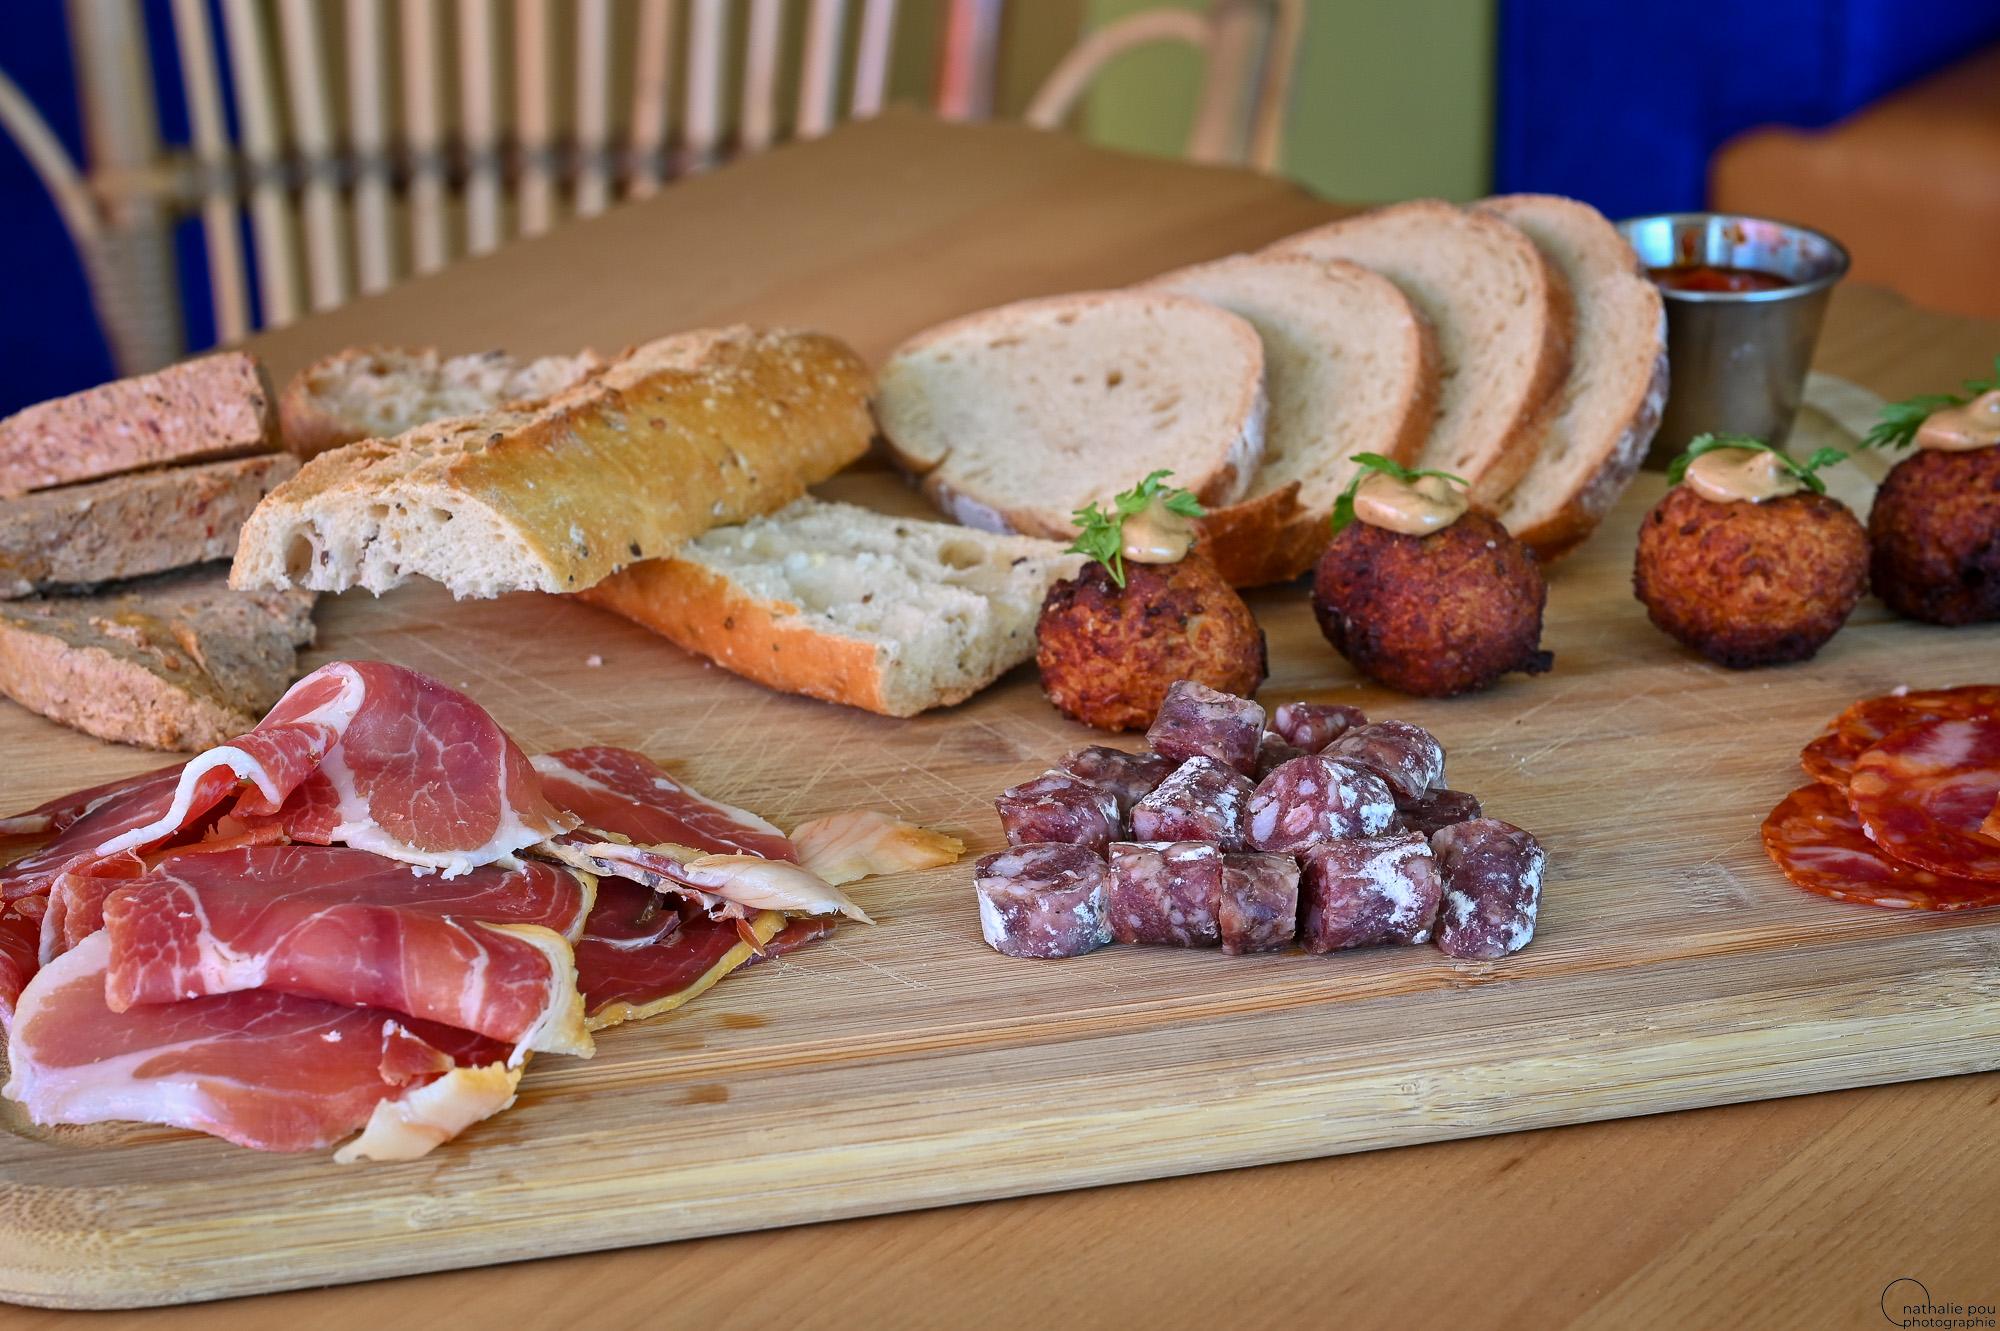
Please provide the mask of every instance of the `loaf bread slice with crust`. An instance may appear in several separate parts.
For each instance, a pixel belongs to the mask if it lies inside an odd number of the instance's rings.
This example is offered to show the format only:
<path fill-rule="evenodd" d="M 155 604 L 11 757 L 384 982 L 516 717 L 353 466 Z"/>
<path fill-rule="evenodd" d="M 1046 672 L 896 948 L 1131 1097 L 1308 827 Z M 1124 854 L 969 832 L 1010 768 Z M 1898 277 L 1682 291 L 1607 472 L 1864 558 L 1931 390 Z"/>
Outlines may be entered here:
<path fill-rule="evenodd" d="M 460 597 L 491 597 L 511 590 L 577 591 L 634 562 L 667 554 L 714 526 L 737 522 L 781 507 L 865 452 L 871 439 L 868 368 L 848 346 L 821 334 L 736 328 L 677 335 L 637 348 L 588 379 L 542 403 L 433 422 L 391 439 L 356 442 L 317 456 L 261 504 L 244 527 L 231 580 L 239 588 L 389 589 L 413 577 L 430 578 Z"/>
<path fill-rule="evenodd" d="M 501 407 L 546 399 L 601 371 L 605 362 L 592 351 L 523 361 L 497 350 L 445 358 L 434 348 L 361 347 L 344 350 L 315 362 L 289 380 L 278 401 L 280 432 L 285 448 L 305 460 L 329 449 L 368 438 L 387 438 L 432 421 L 487 412 Z"/>
<path fill-rule="evenodd" d="M 1146 290 L 1074 294 L 1019 302 L 936 326 L 897 347 L 881 370 L 874 408 L 889 452 L 936 507 L 964 525 L 1064 539 L 1074 536 L 1073 511 L 1127 489 L 1154 470 L 1165 469 L 1206 504 L 1225 505 L 1243 497 L 1264 449 L 1263 350 L 1254 328 L 1235 315 L 1192 297 Z"/>
<path fill-rule="evenodd" d="M 684 546 L 677 557 L 636 564 L 581 594 L 583 599 L 650 627 L 680 646 L 768 687 L 900 717 L 962 701 L 1034 654 L 1037 617 L 1050 585 L 1074 572 L 1081 560 L 1053 541 L 988 533 L 945 523 L 914 520 L 807 497 L 770 516 L 711 531 Z"/>
<path fill-rule="evenodd" d="M 1533 465 L 1498 508 L 1503 523 L 1545 561 L 1561 556 L 1590 535 L 1636 474 L 1659 423 L 1668 388 L 1664 300 L 1629 244 L 1604 216 L 1588 204 L 1559 196 L 1520 194 L 1489 198 L 1474 209 L 1500 218 L 1522 231 L 1562 273 L 1576 309 L 1573 366 L 1557 397 L 1557 409 Z"/>
<path fill-rule="evenodd" d="M 1435 339 L 1427 323 L 1392 282 L 1358 265 L 1297 254 L 1240 255 L 1167 273 L 1142 285 L 1203 299 L 1248 320 L 1263 341 L 1267 406 L 1264 459 L 1244 500 L 1211 510 L 1201 524 L 1203 550 L 1233 586 L 1255 586 L 1297 578 L 1312 567 L 1330 538 L 1329 521 L 1337 498 L 1352 476 L 1355 453 L 1372 452 L 1412 464 L 1433 420 L 1439 380 Z"/>
<path fill-rule="evenodd" d="M 122 379 L 23 409 L 0 422 L 0 497 L 172 463 L 217 459 L 274 447 L 273 395 L 264 368 L 255 356 L 242 352 L 227 352 L 191 360 L 148 374 Z"/>
<path fill-rule="evenodd" d="M 0 604 L 0 693 L 51 719 L 102 739 L 157 749 L 199 751 L 252 728 L 297 675 L 297 650 L 313 641 L 311 592 L 243 593 L 228 589 L 226 565 L 216 564 L 129 583 L 96 595 L 23 600 Z"/>
<path fill-rule="evenodd" d="M 298 470 L 298 461 L 286 454 L 270 453 L 235 459 L 150 470 L 0 500 L 0 599 L 127 579 L 232 557 L 241 527 L 264 495 Z"/>
<path fill-rule="evenodd" d="M 1567 293 L 1558 274 L 1526 236 L 1495 216 L 1460 209 L 1439 200 L 1420 200 L 1381 208 L 1291 236 L 1270 247 L 1276 252 L 1352 261 L 1393 280 L 1432 325 L 1437 335 L 1443 377 L 1435 422 L 1417 458 L 1421 466 L 1449 471 L 1468 480 L 1474 503 L 1496 506 L 1529 469 L 1553 411 L 1554 396 L 1568 372 L 1572 320 Z"/>

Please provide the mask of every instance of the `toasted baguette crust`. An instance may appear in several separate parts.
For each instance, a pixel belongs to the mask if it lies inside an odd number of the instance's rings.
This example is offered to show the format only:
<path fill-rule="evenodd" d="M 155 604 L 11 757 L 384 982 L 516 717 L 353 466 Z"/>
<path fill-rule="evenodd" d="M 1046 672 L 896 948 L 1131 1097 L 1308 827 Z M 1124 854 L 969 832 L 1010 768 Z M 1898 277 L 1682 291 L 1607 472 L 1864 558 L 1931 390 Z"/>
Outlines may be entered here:
<path fill-rule="evenodd" d="M 163 464 L 228 457 L 271 448 L 274 437 L 273 391 L 260 360 L 246 352 L 228 352 L 207 356 L 28 407 L 0 422 L 0 496 L 13 496 L 53 486 L 106 477 Z"/>
<path fill-rule="evenodd" d="M 1447 468 L 1467 477 L 1474 503 L 1496 506 L 1529 469 L 1546 426 L 1550 398 L 1564 382 L 1569 369 L 1572 314 L 1562 277 L 1522 233 L 1496 216 L 1463 210 L 1441 200 L 1419 200 L 1372 210 L 1288 237 L 1271 246 L 1272 251 L 1350 260 L 1374 269 L 1396 282 L 1436 327 L 1448 385 L 1441 392 L 1435 425 L 1418 458 L 1424 466 Z M 1518 282 L 1527 358 L 1525 372 L 1509 373 L 1501 383 L 1482 388 L 1466 381 L 1468 331 L 1453 325 L 1445 287 L 1412 271 L 1440 247 L 1457 243 L 1476 246 L 1502 264 L 1511 281 Z"/>
<path fill-rule="evenodd" d="M 1553 444 L 1501 506 L 1500 514 L 1511 530 L 1546 562 L 1559 558 L 1589 536 L 1634 477 L 1657 429 L 1668 387 L 1664 301 L 1630 246 L 1609 222 L 1590 205 L 1555 195 L 1508 195 L 1486 199 L 1473 207 L 1518 226 L 1561 268 L 1568 268 L 1581 344 L 1569 379 L 1555 400 L 1557 412 L 1547 428 L 1575 436 L 1561 449 Z M 1619 363 L 1607 366 L 1593 361 L 1615 338 Z M 1605 329 L 1600 322 L 1613 317 L 1631 319 L 1639 328 Z M 1580 396 L 1587 369 L 1593 381 L 1588 401 Z"/>
<path fill-rule="evenodd" d="M 296 650 L 312 641 L 311 596 L 305 593 L 243 594 L 228 591 L 220 565 L 207 569 L 137 582 L 103 595 L 13 602 L 0 606 L 0 692 L 46 717 L 102 739 L 157 749 L 196 751 L 216 745 L 248 729 L 274 704 L 296 673 Z"/>
<path fill-rule="evenodd" d="M 487 597 L 513 590 L 574 591 L 593 585 L 626 564 L 667 554 L 708 529 L 776 509 L 866 452 L 871 435 L 868 368 L 849 347 L 820 334 L 738 328 L 678 335 L 636 349 L 599 375 L 539 405 L 435 422 L 389 440 L 368 440 L 322 454 L 264 501 L 245 526 L 231 579 L 238 588 L 388 589 L 414 576 L 434 579 L 460 597 Z"/>
<path fill-rule="evenodd" d="M 240 527 L 266 493 L 299 469 L 295 458 L 273 453 L 141 472 L 0 500 L 0 599 L 27 596 L 48 589 L 121 580 L 232 557 Z"/>

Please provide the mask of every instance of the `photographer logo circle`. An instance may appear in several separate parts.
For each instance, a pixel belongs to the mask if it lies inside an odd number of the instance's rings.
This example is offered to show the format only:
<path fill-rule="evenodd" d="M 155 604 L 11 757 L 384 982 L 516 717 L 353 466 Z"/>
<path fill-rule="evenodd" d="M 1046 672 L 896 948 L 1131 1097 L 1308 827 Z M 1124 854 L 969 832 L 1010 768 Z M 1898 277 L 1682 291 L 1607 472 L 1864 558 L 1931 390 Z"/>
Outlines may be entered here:
<path fill-rule="evenodd" d="M 1947 1300 L 1941 1302 L 1933 1299 L 1927 1287 L 1912 1277 L 1899 1277 L 1884 1287 L 1880 1301 L 1883 1316 L 1892 1325 L 1903 1328 L 1992 1328 L 1996 1326 L 1996 1307 L 1990 1302 L 1967 1305 Z"/>

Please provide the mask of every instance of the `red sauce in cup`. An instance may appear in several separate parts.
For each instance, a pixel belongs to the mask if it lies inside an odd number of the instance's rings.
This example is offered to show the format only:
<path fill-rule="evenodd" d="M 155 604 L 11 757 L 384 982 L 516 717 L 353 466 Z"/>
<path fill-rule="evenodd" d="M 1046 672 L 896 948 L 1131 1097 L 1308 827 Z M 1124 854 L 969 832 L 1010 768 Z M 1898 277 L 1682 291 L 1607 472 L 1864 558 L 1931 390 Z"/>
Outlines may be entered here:
<path fill-rule="evenodd" d="M 1775 291 L 1795 285 L 1790 279 L 1758 270 L 1698 264 L 1689 264 L 1650 269 L 1650 276 L 1663 289 L 1710 293 L 1738 293 Z"/>

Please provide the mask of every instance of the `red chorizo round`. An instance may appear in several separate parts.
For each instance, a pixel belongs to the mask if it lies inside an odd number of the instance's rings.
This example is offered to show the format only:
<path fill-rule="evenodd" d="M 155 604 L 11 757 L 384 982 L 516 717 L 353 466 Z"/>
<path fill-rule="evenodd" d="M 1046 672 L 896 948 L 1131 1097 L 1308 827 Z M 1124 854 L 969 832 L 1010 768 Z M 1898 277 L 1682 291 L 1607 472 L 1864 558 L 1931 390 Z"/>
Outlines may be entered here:
<path fill-rule="evenodd" d="M 1981 830 L 2000 798 L 2000 720 L 1960 719 L 1924 722 L 1894 731 L 1858 756 L 1847 786 L 1849 803 L 1869 838 L 1891 857 L 1938 874 L 2000 882 L 2000 844 Z"/>
<path fill-rule="evenodd" d="M 1862 700 L 1848 707 L 1831 723 L 1826 732 L 1809 743 L 1801 754 L 1801 765 L 1814 780 L 1844 788 L 1859 754 L 1898 729 L 1928 721 L 1958 719 L 2000 719 L 2000 685 L 1970 685 L 1952 688 L 1902 691 Z"/>
<path fill-rule="evenodd" d="M 1947 911 L 2000 905 L 2000 883 L 1938 874 L 1890 858 L 1867 836 L 1842 792 L 1828 785 L 1815 783 L 1793 791 L 1772 811 L 1763 824 L 1762 839 L 1768 855 L 1793 885 L 1817 895 L 1882 908 Z"/>

